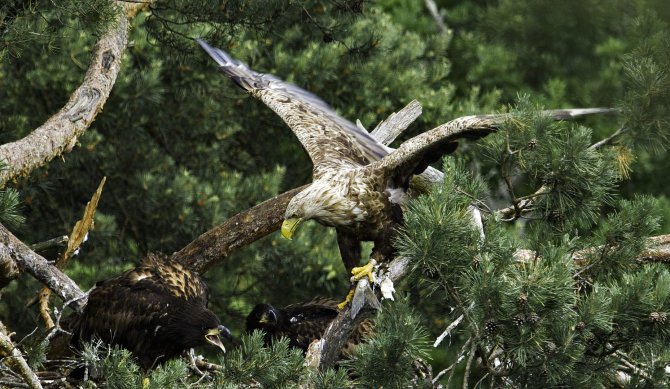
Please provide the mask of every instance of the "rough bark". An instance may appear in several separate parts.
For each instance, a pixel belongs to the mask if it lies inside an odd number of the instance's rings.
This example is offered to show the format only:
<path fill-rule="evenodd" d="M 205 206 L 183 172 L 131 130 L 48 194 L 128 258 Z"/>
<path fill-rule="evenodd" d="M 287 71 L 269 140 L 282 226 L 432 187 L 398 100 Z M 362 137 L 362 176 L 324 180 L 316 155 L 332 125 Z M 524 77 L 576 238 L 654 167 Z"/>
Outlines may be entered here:
<path fill-rule="evenodd" d="M 78 139 L 91 124 L 104 105 L 115 82 L 121 63 L 122 55 L 127 45 L 129 22 L 136 14 L 151 3 L 151 1 L 132 3 L 120 1 L 112 2 L 119 7 L 118 16 L 108 31 L 102 35 L 94 47 L 89 67 L 80 86 L 73 92 L 67 104 L 57 113 L 23 139 L 0 146 L 0 160 L 6 164 L 7 168 L 0 171 L 0 187 L 9 180 L 30 173 L 33 169 L 42 166 L 58 155 L 71 150 Z M 27 270 L 66 301 L 84 295 L 77 285 L 61 272 L 56 270 L 42 257 L 37 254 L 13 236 L 4 226 L 0 226 L 0 289 L 18 276 L 22 270 Z"/>
<path fill-rule="evenodd" d="M 76 301 L 73 305 L 76 308 L 82 307 L 84 303 L 83 299 L 85 295 L 76 283 L 61 271 L 51 264 L 43 257 L 34 252 L 26 245 L 17 238 L 0 223 L 0 263 L 14 262 L 21 271 L 26 271 L 38 280 L 48 287 L 65 301 Z"/>
<path fill-rule="evenodd" d="M 4 364 L 22 377 L 28 387 L 32 389 L 42 389 L 39 379 L 29 366 L 18 348 L 13 343 L 10 338 L 10 335 L 2 323 L 0 323 L 0 355 L 2 363 Z"/>
<path fill-rule="evenodd" d="M 33 170 L 46 164 L 55 157 L 72 150 L 77 140 L 91 124 L 102 109 L 111 91 L 121 66 L 122 55 L 127 45 L 129 22 L 137 12 L 149 3 L 128 3 L 120 1 L 113 1 L 119 8 L 118 17 L 107 32 L 101 36 L 94 47 L 89 67 L 80 86 L 72 93 L 70 99 L 61 110 L 50 118 L 42 125 L 20 140 L 0 146 L 0 160 L 6 164 L 7 168 L 0 171 L 0 187 L 13 178 L 27 175 Z"/>
<path fill-rule="evenodd" d="M 230 253 L 239 248 L 247 245 L 279 229 L 283 219 L 285 210 L 290 200 L 307 186 L 302 186 L 283 193 L 234 216 L 217 226 L 201 235 L 182 249 L 172 255 L 172 259 L 178 261 L 193 270 L 203 273 L 208 269 L 226 258 Z"/>

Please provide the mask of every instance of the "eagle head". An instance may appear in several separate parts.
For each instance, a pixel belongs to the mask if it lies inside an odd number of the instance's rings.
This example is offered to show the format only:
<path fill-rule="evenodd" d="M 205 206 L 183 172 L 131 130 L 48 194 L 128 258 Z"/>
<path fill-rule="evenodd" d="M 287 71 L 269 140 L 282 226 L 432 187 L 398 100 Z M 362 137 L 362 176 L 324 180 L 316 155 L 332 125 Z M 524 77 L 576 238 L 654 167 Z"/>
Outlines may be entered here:
<path fill-rule="evenodd" d="M 247 317 L 246 324 L 247 333 L 256 330 L 263 330 L 268 334 L 272 334 L 285 324 L 286 319 L 283 311 L 268 304 L 257 304 Z"/>
<path fill-rule="evenodd" d="M 290 240 L 293 236 L 299 225 L 305 220 L 313 219 L 327 226 L 342 226 L 350 224 L 357 220 L 360 212 L 355 201 L 346 197 L 331 180 L 315 180 L 312 184 L 292 198 L 288 204 L 285 212 L 284 221 L 281 228 L 281 233 L 283 237 Z"/>
<path fill-rule="evenodd" d="M 172 320 L 167 325 L 167 332 L 175 335 L 175 342 L 182 343 L 182 347 L 186 349 L 203 345 L 210 344 L 215 346 L 225 352 L 225 348 L 220 338 L 222 336 L 227 339 L 232 339 L 232 335 L 229 329 L 220 324 L 218 317 L 207 308 L 195 310 L 189 312 L 186 308 L 183 316 Z"/>

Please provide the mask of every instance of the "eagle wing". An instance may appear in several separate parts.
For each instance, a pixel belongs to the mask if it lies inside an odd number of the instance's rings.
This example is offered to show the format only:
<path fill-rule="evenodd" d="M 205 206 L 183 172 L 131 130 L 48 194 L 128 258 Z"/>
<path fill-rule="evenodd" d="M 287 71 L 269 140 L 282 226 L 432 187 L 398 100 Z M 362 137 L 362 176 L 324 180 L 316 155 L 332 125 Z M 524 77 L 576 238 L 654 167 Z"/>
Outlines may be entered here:
<path fill-rule="evenodd" d="M 234 59 L 225 52 L 198 39 L 200 45 L 219 65 L 221 71 L 238 85 L 262 101 L 283 119 L 295 134 L 309 155 L 314 165 L 314 178 L 318 178 L 328 171 L 345 167 L 357 168 L 381 159 L 388 153 L 389 149 L 377 141 L 367 132 L 340 116 L 327 104 L 315 95 L 269 74 L 257 73 L 241 62 Z"/>
<path fill-rule="evenodd" d="M 194 273 L 177 263 L 167 262 L 156 256 L 149 255 L 143 264 L 116 277 L 98 282 L 91 292 L 84 312 L 74 325 L 76 335 L 72 337 L 75 345 L 81 340 L 89 340 L 95 334 L 108 343 L 113 339 L 122 344 L 135 346 L 137 352 L 144 347 L 147 329 L 154 329 L 166 315 L 173 313 L 172 308 L 185 301 L 191 301 L 196 304 L 207 304 L 208 289 L 205 283 Z"/>
<path fill-rule="evenodd" d="M 418 135 L 408 140 L 380 160 L 370 164 L 368 168 L 373 170 L 380 169 L 388 174 L 398 174 L 402 172 L 406 174 L 418 174 L 416 167 L 422 164 L 427 155 L 437 155 L 442 148 L 445 154 L 449 152 L 449 145 L 460 139 L 478 139 L 496 131 L 504 122 L 510 118 L 511 114 L 499 114 L 497 115 L 480 115 L 466 116 L 450 121 L 431 130 Z M 594 114 L 611 114 L 616 113 L 617 109 L 605 108 L 587 108 L 583 109 L 565 109 L 542 111 L 554 120 L 567 120 Z"/>

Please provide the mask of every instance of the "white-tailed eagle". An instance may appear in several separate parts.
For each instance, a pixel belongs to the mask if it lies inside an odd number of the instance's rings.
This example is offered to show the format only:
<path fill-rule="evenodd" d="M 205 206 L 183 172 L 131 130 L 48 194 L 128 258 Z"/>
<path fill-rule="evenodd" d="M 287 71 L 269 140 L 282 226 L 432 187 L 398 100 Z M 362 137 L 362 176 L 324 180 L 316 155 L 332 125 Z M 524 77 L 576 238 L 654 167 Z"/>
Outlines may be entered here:
<path fill-rule="evenodd" d="M 290 240 L 302 221 L 312 219 L 337 229 L 339 247 L 346 267 L 350 271 L 360 260 L 360 241 L 374 241 L 373 257 L 383 259 L 392 253 L 391 237 L 402 217 L 402 210 L 408 199 L 409 184 L 413 175 L 421 173 L 428 165 L 443 155 L 455 151 L 457 138 L 479 138 L 495 131 L 504 120 L 504 115 L 484 115 L 463 117 L 421 134 L 405 142 L 397 150 L 387 147 L 377 141 L 367 132 L 340 116 L 317 96 L 272 75 L 257 73 L 225 52 L 198 39 L 198 43 L 219 65 L 221 71 L 238 85 L 266 104 L 286 123 L 297 137 L 313 162 L 313 182 L 292 198 L 287 207 L 281 233 Z M 605 112 L 609 110 L 588 109 L 584 110 L 562 110 L 549 112 L 557 119 L 564 119 L 586 114 Z"/>

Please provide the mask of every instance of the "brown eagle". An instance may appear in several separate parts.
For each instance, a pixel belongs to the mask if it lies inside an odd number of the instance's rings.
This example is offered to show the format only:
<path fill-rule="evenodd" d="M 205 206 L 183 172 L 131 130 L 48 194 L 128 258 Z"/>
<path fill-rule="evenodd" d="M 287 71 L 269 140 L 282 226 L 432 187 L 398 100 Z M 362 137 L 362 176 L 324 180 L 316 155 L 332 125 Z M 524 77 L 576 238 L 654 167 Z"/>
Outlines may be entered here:
<path fill-rule="evenodd" d="M 273 340 L 285 337 L 289 339 L 289 346 L 299 348 L 306 352 L 310 344 L 314 341 L 320 339 L 331 321 L 335 319 L 338 314 L 338 301 L 330 298 L 316 298 L 309 301 L 290 305 L 283 308 L 276 308 L 268 304 L 257 304 L 246 318 L 246 330 L 250 333 L 256 330 L 262 330 L 266 333 L 265 338 L 265 344 L 270 345 Z M 372 334 L 373 324 L 371 320 L 363 320 L 353 332 L 342 349 L 342 355 L 350 355 L 354 346 L 362 342 L 364 338 Z"/>
<path fill-rule="evenodd" d="M 152 254 L 141 265 L 114 278 L 99 282 L 90 292 L 87 303 L 82 314 L 73 324 L 72 344 L 76 347 L 84 341 L 90 341 L 97 338 L 108 344 L 118 345 L 132 352 L 142 367 L 147 370 L 162 362 L 181 355 L 185 350 L 210 343 L 225 352 L 225 348 L 218 335 L 230 338 L 232 334 L 207 307 L 208 299 L 208 288 L 198 275 L 180 264 Z"/>
<path fill-rule="evenodd" d="M 302 221 L 312 219 L 337 229 L 338 243 L 345 266 L 354 272 L 354 280 L 370 274 L 373 267 L 369 264 L 361 268 L 353 268 L 360 259 L 360 241 L 374 241 L 373 258 L 384 260 L 393 254 L 391 240 L 398 224 L 402 221 L 402 211 L 408 200 L 408 191 L 412 176 L 423 172 L 428 165 L 444 154 L 454 152 L 457 138 L 477 139 L 495 131 L 508 116 L 502 115 L 483 115 L 462 117 L 423 133 L 405 142 L 397 150 L 387 147 L 377 141 L 366 131 L 338 115 L 320 98 L 300 88 L 283 81 L 274 76 L 255 72 L 223 51 L 199 39 L 198 43 L 219 65 L 221 71 L 238 85 L 263 102 L 282 118 L 297 137 L 313 162 L 313 179 L 311 184 L 292 198 L 287 207 L 280 233 L 290 240 Z M 613 110 L 596 108 L 548 111 L 556 119 L 566 119 L 587 114 L 609 112 Z"/>

